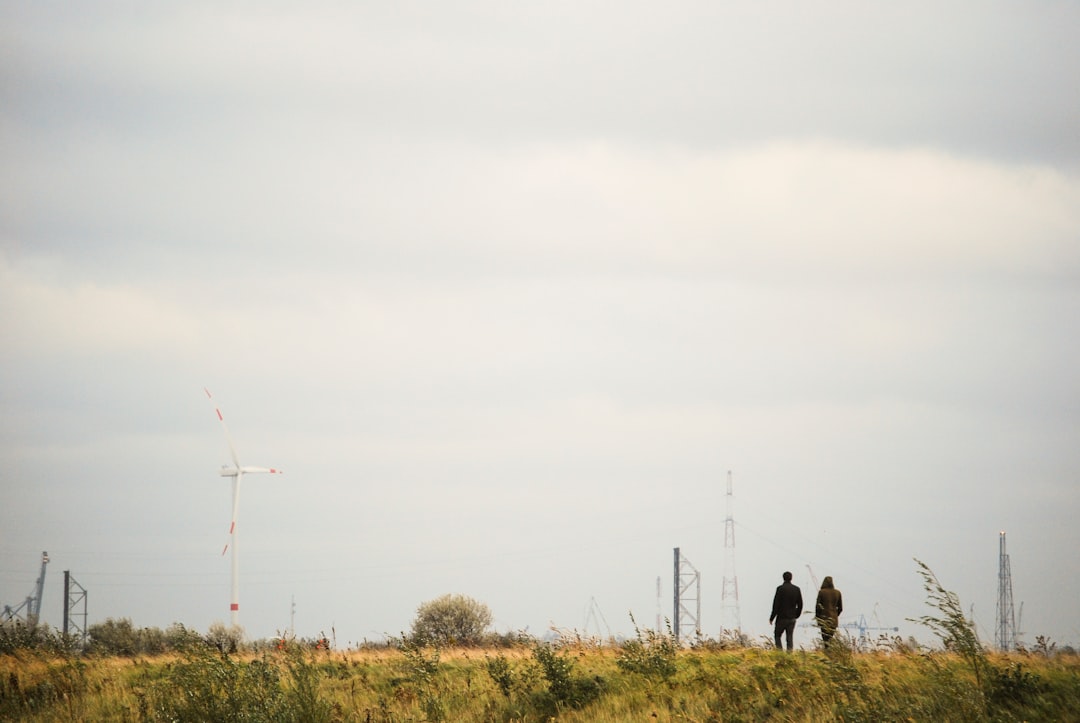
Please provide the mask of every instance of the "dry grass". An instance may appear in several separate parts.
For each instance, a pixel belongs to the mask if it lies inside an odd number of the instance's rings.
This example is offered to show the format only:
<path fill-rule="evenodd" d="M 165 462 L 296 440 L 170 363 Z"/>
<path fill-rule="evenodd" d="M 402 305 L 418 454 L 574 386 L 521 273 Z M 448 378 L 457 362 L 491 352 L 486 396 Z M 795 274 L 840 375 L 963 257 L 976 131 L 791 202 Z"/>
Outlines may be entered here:
<path fill-rule="evenodd" d="M 200 687 L 205 672 L 206 692 L 212 692 L 211 679 L 222 671 L 266 664 L 280 676 L 280 718 L 266 716 L 255 720 L 444 721 L 633 721 L 1008 720 L 1077 720 L 1080 709 L 1080 657 L 988 654 L 994 685 L 980 687 L 964 658 L 949 653 L 917 651 L 854 653 L 845 649 L 788 654 L 762 649 L 679 651 L 671 677 L 647 675 L 619 668 L 620 648 L 570 644 L 554 651 L 565 662 L 570 686 L 560 699 L 529 644 L 514 647 L 405 651 L 392 648 L 368 648 L 343 652 L 298 650 L 223 658 L 215 652 L 202 657 L 172 655 L 150 658 L 51 658 L 30 654 L 0 656 L 0 720 L 164 720 L 162 704 L 184 713 L 183 697 L 193 691 L 178 689 L 178 671 L 187 667 L 186 687 Z M 504 672 L 502 686 L 493 670 Z M 232 684 L 247 685 L 242 675 Z M 222 689 L 221 696 L 238 693 Z"/>

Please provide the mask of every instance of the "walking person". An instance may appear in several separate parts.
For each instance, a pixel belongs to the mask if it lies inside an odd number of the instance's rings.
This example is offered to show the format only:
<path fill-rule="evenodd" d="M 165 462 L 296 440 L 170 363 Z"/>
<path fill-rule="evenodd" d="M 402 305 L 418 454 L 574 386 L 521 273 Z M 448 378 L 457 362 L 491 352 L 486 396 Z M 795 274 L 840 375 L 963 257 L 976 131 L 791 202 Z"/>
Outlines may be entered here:
<path fill-rule="evenodd" d="M 839 616 L 842 612 L 843 607 L 841 591 L 835 588 L 832 576 L 826 576 L 817 595 L 815 610 L 815 616 L 821 632 L 823 645 L 827 648 L 839 625 Z"/>
<path fill-rule="evenodd" d="M 792 573 L 786 570 L 783 574 L 783 583 L 777 587 L 774 597 L 769 623 L 775 622 L 774 634 L 776 649 L 782 649 L 781 640 L 782 636 L 786 634 L 786 647 L 788 652 L 793 650 L 793 634 L 796 622 L 802 612 L 803 602 L 800 588 L 792 583 Z"/>

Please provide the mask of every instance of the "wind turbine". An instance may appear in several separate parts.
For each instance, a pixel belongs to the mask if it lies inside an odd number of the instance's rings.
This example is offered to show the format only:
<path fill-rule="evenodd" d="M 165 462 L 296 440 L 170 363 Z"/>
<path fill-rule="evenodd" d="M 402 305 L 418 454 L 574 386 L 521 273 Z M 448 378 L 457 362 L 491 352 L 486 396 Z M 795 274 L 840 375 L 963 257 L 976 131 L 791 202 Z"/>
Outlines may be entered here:
<path fill-rule="evenodd" d="M 230 610 L 231 626 L 238 627 L 239 599 L 239 568 L 238 545 L 238 512 L 240 484 L 245 474 L 259 473 L 282 474 L 280 469 L 241 465 L 222 413 L 215 403 L 209 390 L 204 388 L 207 397 L 215 407 L 215 411 L 222 426 L 234 466 L 221 466 L 220 475 L 224 477 L 230 477 L 232 481 L 232 514 L 228 540 L 222 552 L 222 556 L 232 547 L 231 564 L 231 597 Z"/>

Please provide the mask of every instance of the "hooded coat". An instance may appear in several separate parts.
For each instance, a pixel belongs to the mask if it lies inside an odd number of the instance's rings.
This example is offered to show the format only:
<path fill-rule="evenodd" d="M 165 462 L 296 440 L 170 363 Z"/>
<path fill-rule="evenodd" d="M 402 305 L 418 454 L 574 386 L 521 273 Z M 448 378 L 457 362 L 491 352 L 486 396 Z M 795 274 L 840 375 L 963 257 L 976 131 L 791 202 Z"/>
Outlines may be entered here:
<path fill-rule="evenodd" d="M 843 608 L 841 591 L 835 589 L 832 577 L 826 575 L 817 596 L 815 614 L 817 620 L 822 629 L 831 632 L 835 631 L 839 624 L 839 616 L 842 612 Z"/>

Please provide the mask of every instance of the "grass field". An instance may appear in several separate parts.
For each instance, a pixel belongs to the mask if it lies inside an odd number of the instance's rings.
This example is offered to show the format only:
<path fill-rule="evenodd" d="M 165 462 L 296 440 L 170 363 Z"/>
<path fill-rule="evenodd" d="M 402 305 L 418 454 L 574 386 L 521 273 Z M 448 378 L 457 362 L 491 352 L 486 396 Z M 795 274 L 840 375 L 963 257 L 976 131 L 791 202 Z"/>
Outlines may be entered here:
<path fill-rule="evenodd" d="M 524 639 L 505 647 L 434 649 L 406 644 L 349 651 L 319 651 L 295 644 L 257 654 L 225 655 L 210 645 L 194 645 L 185 652 L 152 657 L 68 657 L 25 651 L 0 656 L 0 719 L 26 721 L 548 721 L 1080 721 L 1080 656 L 1069 654 L 983 653 L 979 675 L 968 656 L 897 646 L 863 654 L 846 647 L 786 653 L 754 647 L 730 648 L 707 644 L 681 649 L 664 636 L 651 636 L 626 643 L 603 645 L 578 639 L 559 645 Z"/>

